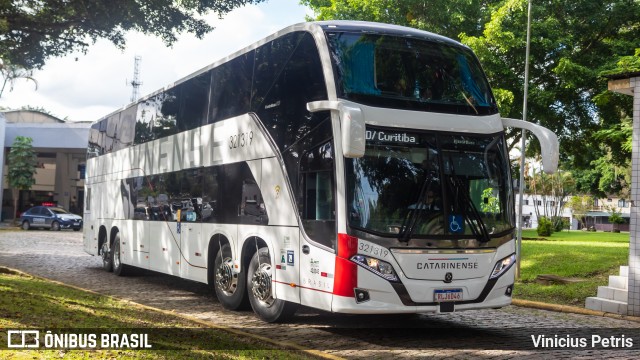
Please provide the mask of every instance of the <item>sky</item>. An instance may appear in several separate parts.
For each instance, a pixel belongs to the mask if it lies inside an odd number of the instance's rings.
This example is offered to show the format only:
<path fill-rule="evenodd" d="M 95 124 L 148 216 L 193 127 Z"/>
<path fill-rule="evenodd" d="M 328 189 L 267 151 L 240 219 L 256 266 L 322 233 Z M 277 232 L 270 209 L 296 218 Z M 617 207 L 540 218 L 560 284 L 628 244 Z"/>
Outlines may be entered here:
<path fill-rule="evenodd" d="M 210 14 L 205 18 L 216 28 L 201 40 L 190 34 L 182 34 L 170 49 L 159 38 L 138 33 L 128 33 L 126 50 L 122 51 L 106 40 L 99 40 L 88 48 L 87 54 L 75 53 L 61 58 L 50 58 L 42 69 L 32 73 L 38 84 L 37 91 L 33 82 L 22 79 L 17 81 L 12 91 L 5 90 L 0 101 L 0 108 L 18 109 L 24 106 L 43 108 L 53 115 L 69 121 L 95 121 L 129 103 L 133 88 L 128 84 L 133 78 L 135 55 L 141 56 L 139 78 L 142 83 L 139 89 L 140 98 L 190 74 L 287 26 L 305 21 L 305 15 L 313 15 L 309 9 L 299 4 L 299 0 L 267 0 L 263 3 L 236 9 L 220 20 L 216 14 Z"/>

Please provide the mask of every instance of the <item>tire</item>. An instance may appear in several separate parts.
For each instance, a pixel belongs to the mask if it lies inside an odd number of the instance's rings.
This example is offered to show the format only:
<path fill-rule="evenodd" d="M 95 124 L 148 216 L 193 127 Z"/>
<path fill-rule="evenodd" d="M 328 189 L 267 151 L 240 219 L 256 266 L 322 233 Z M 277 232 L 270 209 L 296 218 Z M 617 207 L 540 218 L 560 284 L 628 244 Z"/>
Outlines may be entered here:
<path fill-rule="evenodd" d="M 111 253 L 111 249 L 109 247 L 106 238 L 102 245 L 101 250 L 101 254 L 103 262 L 103 269 L 108 272 L 112 272 L 113 270 L 113 262 Z"/>
<path fill-rule="evenodd" d="M 121 234 L 117 233 L 113 242 L 113 247 L 111 253 L 113 268 L 113 273 L 118 276 L 124 276 L 128 274 L 130 267 L 127 265 L 122 263 L 121 258 L 120 235 Z"/>
<path fill-rule="evenodd" d="M 53 221 L 51 225 L 51 228 L 49 228 L 53 231 L 60 231 L 60 225 L 57 221 Z"/>
<path fill-rule="evenodd" d="M 272 293 L 272 272 L 271 261 L 267 247 L 259 249 L 254 255 L 249 265 L 247 274 L 248 294 L 251 306 L 254 312 L 263 320 L 270 323 L 279 322 L 284 322 L 291 318 L 297 310 L 298 304 L 289 302 L 281 299 L 274 299 Z"/>
<path fill-rule="evenodd" d="M 28 221 L 24 221 L 22 224 L 22 229 L 25 230 L 30 230 L 30 225 Z"/>
<path fill-rule="evenodd" d="M 81 230 L 81 228 L 73 228 L 73 231 L 77 231 L 76 232 Z"/>
<path fill-rule="evenodd" d="M 214 286 L 216 295 L 219 301 L 225 309 L 232 310 L 239 310 L 248 309 L 249 305 L 246 288 L 246 272 L 243 266 L 241 273 L 233 273 L 233 262 L 231 258 L 232 254 L 229 244 L 225 243 L 221 247 L 216 255 L 214 263 Z"/>

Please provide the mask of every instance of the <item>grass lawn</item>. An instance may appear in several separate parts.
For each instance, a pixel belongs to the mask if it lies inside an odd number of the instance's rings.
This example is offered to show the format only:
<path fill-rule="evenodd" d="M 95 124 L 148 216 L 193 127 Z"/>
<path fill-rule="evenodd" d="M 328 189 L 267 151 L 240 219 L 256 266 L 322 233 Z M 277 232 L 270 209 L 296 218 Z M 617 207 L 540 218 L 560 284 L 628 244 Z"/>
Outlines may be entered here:
<path fill-rule="evenodd" d="M 0 349 L 6 349 L 8 330 L 29 329 L 39 329 L 41 349 L 35 350 L 0 350 L 0 358 L 7 359 L 59 358 L 76 359 L 101 358 L 111 359 L 118 358 L 146 359 L 203 359 L 207 358 L 236 359 L 256 358 L 265 359 L 300 359 L 311 358 L 307 354 L 295 351 L 274 349 L 273 345 L 215 328 L 208 328 L 198 323 L 151 310 L 120 300 L 78 290 L 29 276 L 28 275 L 0 272 L 0 345 Z M 50 330 L 55 334 L 80 334 L 83 328 L 88 333 L 104 332 L 121 334 L 146 333 L 154 350 L 115 349 L 95 350 L 44 349 L 44 331 Z M 100 345 L 100 336 L 96 342 Z"/>
<path fill-rule="evenodd" d="M 516 283 L 514 294 L 515 298 L 584 307 L 586 297 L 595 296 L 599 285 L 607 285 L 609 275 L 619 275 L 619 265 L 628 265 L 629 233 L 566 231 L 554 233 L 549 237 L 539 238 L 535 230 L 523 230 L 523 236 L 521 270 L 521 277 Z M 579 278 L 585 280 L 577 283 L 544 285 L 534 282 L 537 275 L 549 274 L 573 278 Z"/>

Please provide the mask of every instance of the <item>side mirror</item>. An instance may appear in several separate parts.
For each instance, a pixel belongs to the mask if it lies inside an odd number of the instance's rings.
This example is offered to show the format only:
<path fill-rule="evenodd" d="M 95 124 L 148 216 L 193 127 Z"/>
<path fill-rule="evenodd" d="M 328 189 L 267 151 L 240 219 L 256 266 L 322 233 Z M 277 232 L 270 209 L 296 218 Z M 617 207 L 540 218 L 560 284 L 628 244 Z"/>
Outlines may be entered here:
<path fill-rule="evenodd" d="M 540 143 L 543 167 L 544 172 L 550 174 L 556 172 L 558 167 L 559 149 L 559 143 L 556 135 L 548 129 L 537 124 L 516 119 L 506 118 L 502 118 L 503 127 L 514 127 L 529 130 L 537 137 Z"/>
<path fill-rule="evenodd" d="M 309 112 L 314 112 L 326 110 L 336 111 L 339 113 L 341 128 L 342 140 L 342 148 L 343 156 L 350 158 L 358 158 L 364 155 L 366 142 L 365 133 L 365 121 L 361 109 L 355 106 L 347 105 L 340 101 L 317 101 L 307 103 L 307 108 Z"/>
<path fill-rule="evenodd" d="M 363 156 L 365 152 L 365 145 L 366 141 L 365 134 L 365 121 L 361 109 L 359 108 L 347 106 L 342 106 L 340 110 L 341 129 L 342 137 L 342 145 L 343 155 L 348 158 L 358 158 Z"/>

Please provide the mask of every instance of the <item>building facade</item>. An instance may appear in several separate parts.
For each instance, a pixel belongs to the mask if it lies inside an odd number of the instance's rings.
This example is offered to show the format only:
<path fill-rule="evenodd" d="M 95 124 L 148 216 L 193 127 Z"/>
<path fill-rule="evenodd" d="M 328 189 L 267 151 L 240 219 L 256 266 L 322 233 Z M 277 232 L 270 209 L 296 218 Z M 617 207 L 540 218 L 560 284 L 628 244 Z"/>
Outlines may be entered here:
<path fill-rule="evenodd" d="M 3 181 L 3 190 L 0 196 L 0 202 L 2 206 L 2 220 L 13 219 L 17 214 L 13 214 L 13 197 L 6 178 L 7 170 L 7 160 L 11 145 L 17 136 L 25 136 L 33 139 L 32 145 L 37 155 L 37 170 L 35 176 L 36 184 L 28 191 L 21 191 L 18 200 L 18 214 L 31 206 L 44 204 L 57 205 L 69 210 L 81 211 L 84 197 L 84 171 L 86 160 L 86 151 L 91 122 L 68 122 L 42 112 L 29 110 L 4 111 L 0 117 L 0 144 L 3 150 L 0 155 L 0 170 Z"/>
<path fill-rule="evenodd" d="M 560 210 L 561 205 L 558 201 L 538 195 L 528 194 L 524 194 L 523 199 L 523 228 L 537 228 L 538 224 L 538 215 L 543 216 L 558 216 L 563 218 L 567 223 L 570 230 L 579 230 L 584 228 L 591 229 L 598 231 L 614 231 L 614 225 L 609 220 L 613 210 L 619 213 L 625 222 L 616 226 L 617 230 L 624 231 L 630 231 L 630 216 L 631 204 L 629 200 L 615 197 L 611 197 L 599 199 L 594 199 L 593 205 L 583 218 L 575 215 L 572 210 L 567 204 Z M 518 207 L 520 198 L 516 197 L 516 210 Z M 569 202 L 569 196 L 562 200 L 566 204 Z"/>

